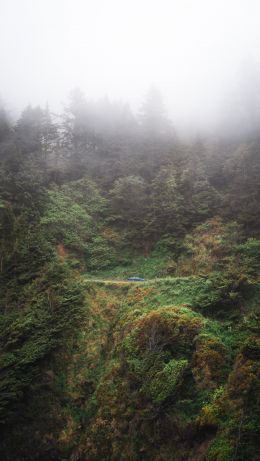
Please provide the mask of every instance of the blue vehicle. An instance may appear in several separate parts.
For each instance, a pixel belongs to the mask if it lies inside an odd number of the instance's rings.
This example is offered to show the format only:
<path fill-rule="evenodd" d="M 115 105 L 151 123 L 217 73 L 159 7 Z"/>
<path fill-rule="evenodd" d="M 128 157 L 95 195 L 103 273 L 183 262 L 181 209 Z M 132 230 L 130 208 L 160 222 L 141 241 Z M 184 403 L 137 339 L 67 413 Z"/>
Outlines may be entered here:
<path fill-rule="evenodd" d="M 135 282 L 144 281 L 145 279 L 140 277 L 134 276 L 132 277 L 130 277 L 126 280 Z"/>

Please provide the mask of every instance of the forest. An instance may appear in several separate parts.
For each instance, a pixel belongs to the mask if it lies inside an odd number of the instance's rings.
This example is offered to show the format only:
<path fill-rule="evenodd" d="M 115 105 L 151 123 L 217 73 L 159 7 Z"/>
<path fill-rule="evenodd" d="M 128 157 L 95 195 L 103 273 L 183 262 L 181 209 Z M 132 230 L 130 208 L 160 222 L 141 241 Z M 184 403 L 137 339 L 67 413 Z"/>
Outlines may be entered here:
<path fill-rule="evenodd" d="M 153 88 L 147 94 L 138 116 L 134 115 L 127 104 L 113 103 L 107 98 L 95 102 L 87 99 L 78 88 L 72 92 L 62 114 L 53 114 L 48 107 L 28 106 L 13 123 L 2 105 L 0 112 L 0 421 L 1 428 L 0 457 L 5 461 L 259 461 L 259 389 L 260 213 L 260 148 L 259 125 L 246 125 L 243 119 L 236 129 L 202 137 L 181 138 L 166 115 L 160 92 Z M 144 277 L 144 282 L 127 282 L 130 276 Z"/>

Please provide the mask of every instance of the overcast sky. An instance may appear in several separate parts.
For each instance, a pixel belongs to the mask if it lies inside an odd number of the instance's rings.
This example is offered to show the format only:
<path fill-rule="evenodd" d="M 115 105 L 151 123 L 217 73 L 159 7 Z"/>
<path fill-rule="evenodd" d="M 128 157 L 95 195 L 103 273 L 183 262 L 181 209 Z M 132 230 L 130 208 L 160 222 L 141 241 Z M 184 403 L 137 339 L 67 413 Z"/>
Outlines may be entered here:
<path fill-rule="evenodd" d="M 188 122 L 205 120 L 222 105 L 225 94 L 234 91 L 241 71 L 248 59 L 260 63 L 260 0 L 0 0 L 0 94 L 5 103 L 14 111 L 19 110 L 28 104 L 49 104 L 55 110 L 65 101 L 71 89 L 79 86 L 91 100 L 107 95 L 111 98 L 129 102 L 134 110 L 139 106 L 145 93 L 153 85 L 162 91 L 168 111 L 175 120 Z"/>

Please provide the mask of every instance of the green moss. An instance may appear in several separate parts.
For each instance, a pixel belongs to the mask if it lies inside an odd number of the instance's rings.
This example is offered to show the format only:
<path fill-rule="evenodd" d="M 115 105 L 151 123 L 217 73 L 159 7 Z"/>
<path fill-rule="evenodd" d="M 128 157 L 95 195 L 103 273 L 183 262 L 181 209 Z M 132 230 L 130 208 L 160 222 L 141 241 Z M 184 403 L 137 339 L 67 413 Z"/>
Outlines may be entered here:
<path fill-rule="evenodd" d="M 145 388 L 155 402 L 160 403 L 168 397 L 172 395 L 176 390 L 177 385 L 180 385 L 182 376 L 188 364 L 188 361 L 184 359 L 182 360 L 178 360 L 172 359 L 164 366 L 163 370 L 155 374 L 150 383 Z"/>

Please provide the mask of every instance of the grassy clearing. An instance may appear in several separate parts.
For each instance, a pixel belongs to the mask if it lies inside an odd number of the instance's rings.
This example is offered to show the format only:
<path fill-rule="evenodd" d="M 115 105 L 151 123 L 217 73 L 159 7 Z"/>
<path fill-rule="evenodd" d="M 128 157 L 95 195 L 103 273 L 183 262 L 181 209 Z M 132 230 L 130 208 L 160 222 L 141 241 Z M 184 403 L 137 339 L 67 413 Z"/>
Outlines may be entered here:
<path fill-rule="evenodd" d="M 171 304 L 178 305 L 186 304 L 191 307 L 198 308 L 204 308 L 213 303 L 218 301 L 220 294 L 218 288 L 214 289 L 213 284 L 211 280 L 200 277 L 191 276 L 187 277 L 176 277 L 152 278 L 143 282 L 128 282 L 127 280 L 95 278 L 90 278 L 87 273 L 85 277 L 85 286 L 90 286 L 94 284 L 97 286 L 126 286 L 133 290 L 145 288 L 154 288 L 152 293 L 146 301 L 150 306 L 165 305 Z"/>
<path fill-rule="evenodd" d="M 114 267 L 96 272 L 93 272 L 85 274 L 87 278 L 91 278 L 96 279 L 97 277 L 103 279 L 120 279 L 124 280 L 132 276 L 138 276 L 150 279 L 151 278 L 167 276 L 167 264 L 169 261 L 169 257 L 152 256 L 148 257 L 142 256 L 133 256 L 132 258 L 127 259 L 124 265 Z"/>

